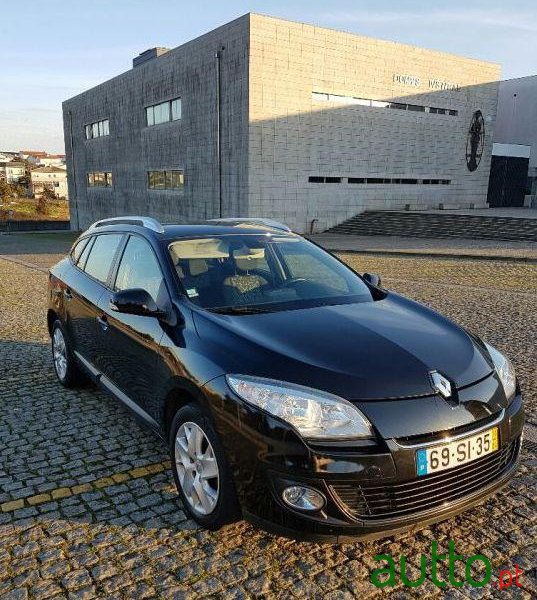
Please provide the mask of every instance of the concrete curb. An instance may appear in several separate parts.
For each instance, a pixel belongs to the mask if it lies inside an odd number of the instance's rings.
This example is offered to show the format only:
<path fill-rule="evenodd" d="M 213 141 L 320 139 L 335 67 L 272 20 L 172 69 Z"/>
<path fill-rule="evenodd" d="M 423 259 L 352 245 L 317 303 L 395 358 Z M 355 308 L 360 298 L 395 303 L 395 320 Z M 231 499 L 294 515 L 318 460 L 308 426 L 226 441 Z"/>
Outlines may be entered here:
<path fill-rule="evenodd" d="M 462 260 L 480 260 L 510 262 L 518 262 L 532 264 L 537 264 L 537 258 L 516 256 L 494 255 L 467 254 L 461 253 L 452 253 L 430 252 L 385 250 L 379 249 L 372 250 L 360 249 L 347 249 L 333 248 L 325 246 L 316 242 L 326 250 L 332 253 L 362 254 L 381 255 L 400 257 L 431 258 L 444 258 Z"/>
<path fill-rule="evenodd" d="M 34 263 L 29 262 L 25 261 L 19 259 L 4 255 L 0 255 L 0 259 L 1 259 L 17 264 L 24 266 L 28 268 L 40 271 L 44 273 L 48 273 L 48 268 L 39 266 Z"/>

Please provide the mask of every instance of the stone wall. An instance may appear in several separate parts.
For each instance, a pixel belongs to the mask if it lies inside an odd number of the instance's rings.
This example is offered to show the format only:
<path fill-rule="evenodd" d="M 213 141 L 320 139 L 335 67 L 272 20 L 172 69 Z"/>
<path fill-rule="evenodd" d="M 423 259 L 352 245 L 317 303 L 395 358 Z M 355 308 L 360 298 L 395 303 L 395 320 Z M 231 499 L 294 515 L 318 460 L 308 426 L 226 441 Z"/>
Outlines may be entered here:
<path fill-rule="evenodd" d="M 230 215 L 246 212 L 247 177 L 248 29 L 249 21 L 245 16 L 132 69 L 63 103 L 64 126 L 73 228 L 85 228 L 92 222 L 103 217 L 133 214 L 146 214 L 166 222 L 191 221 L 219 216 L 218 164 L 216 138 L 217 126 L 216 65 L 215 52 L 224 46 L 222 62 L 222 105 L 223 203 Z M 178 97 L 182 97 L 182 120 L 146 127 L 145 107 Z M 184 169 L 185 185 L 182 191 L 149 190 L 147 180 L 148 170 Z M 89 140 L 85 140 L 84 125 L 109 118 L 110 135 Z M 87 187 L 87 173 L 96 171 L 113 173 L 113 186 L 109 188 Z"/>
<path fill-rule="evenodd" d="M 485 206 L 500 69 L 497 65 L 400 44 L 258 15 L 250 15 L 250 54 L 249 214 L 282 219 L 297 231 L 306 231 L 312 219 L 318 219 L 317 229 L 325 229 L 365 209 L 402 208 L 407 204 L 438 208 L 439 203 Z M 458 110 L 457 116 L 348 104 L 341 98 L 337 102 L 312 100 L 313 92 Z M 486 131 L 484 152 L 478 169 L 471 173 L 466 166 L 466 141 L 472 115 L 477 108 L 484 114 Z M 450 181 L 450 185 L 400 184 L 348 184 L 346 178 L 441 179 Z M 342 177 L 342 183 L 308 183 L 308 176 Z M 460 90 L 442 89 L 456 83 Z"/>

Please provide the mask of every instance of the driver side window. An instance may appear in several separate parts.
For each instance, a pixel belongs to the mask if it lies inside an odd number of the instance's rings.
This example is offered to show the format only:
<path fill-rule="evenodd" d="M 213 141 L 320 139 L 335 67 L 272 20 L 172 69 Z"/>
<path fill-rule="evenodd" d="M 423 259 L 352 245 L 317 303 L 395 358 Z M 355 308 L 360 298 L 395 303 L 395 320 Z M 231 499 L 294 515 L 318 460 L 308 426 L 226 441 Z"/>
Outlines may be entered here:
<path fill-rule="evenodd" d="M 138 236 L 131 236 L 128 241 L 122 257 L 118 270 L 115 285 L 115 289 L 118 291 L 135 288 L 140 288 L 146 290 L 160 307 L 165 303 L 166 294 L 165 287 L 161 270 L 153 250 L 147 242 Z"/>

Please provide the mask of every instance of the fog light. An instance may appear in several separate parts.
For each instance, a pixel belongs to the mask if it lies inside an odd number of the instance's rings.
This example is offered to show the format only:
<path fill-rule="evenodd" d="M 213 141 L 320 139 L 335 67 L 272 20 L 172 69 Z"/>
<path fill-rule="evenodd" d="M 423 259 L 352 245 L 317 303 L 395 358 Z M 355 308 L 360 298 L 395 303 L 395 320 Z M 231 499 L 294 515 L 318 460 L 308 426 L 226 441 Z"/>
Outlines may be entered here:
<path fill-rule="evenodd" d="M 291 486 L 284 489 L 282 493 L 283 500 L 289 505 L 299 510 L 312 511 L 320 510 L 325 504 L 325 498 L 321 493 L 311 488 L 303 486 Z"/>

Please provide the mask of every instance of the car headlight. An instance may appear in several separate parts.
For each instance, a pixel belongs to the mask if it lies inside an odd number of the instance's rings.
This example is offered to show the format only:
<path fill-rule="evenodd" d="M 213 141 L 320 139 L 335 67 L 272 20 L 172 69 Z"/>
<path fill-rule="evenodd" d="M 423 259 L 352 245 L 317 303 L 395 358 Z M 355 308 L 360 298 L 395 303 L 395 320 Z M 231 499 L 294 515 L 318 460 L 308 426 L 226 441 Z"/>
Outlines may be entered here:
<path fill-rule="evenodd" d="M 297 429 L 301 436 L 307 439 L 351 439 L 371 437 L 374 435 L 369 421 L 355 406 L 346 400 L 328 393 L 289 383 L 261 378 L 239 375 L 227 375 L 227 381 L 232 390 L 245 401 L 285 421 Z"/>
<path fill-rule="evenodd" d="M 510 400 L 516 392 L 516 377 L 514 368 L 510 360 L 498 350 L 489 344 L 485 342 L 485 345 L 493 361 L 497 373 L 502 383 L 507 399 Z"/>

